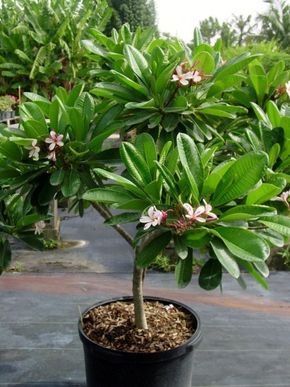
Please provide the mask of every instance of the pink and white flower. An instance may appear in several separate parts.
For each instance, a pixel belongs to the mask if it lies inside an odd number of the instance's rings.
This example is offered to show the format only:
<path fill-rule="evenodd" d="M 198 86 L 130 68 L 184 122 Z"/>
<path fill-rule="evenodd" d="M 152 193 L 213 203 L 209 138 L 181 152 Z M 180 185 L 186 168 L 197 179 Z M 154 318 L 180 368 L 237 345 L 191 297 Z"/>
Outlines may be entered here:
<path fill-rule="evenodd" d="M 37 235 L 38 235 L 42 234 L 44 229 L 46 225 L 44 221 L 42 220 L 34 224 L 35 229 L 34 233 Z"/>
<path fill-rule="evenodd" d="M 205 199 L 203 199 L 205 211 L 204 212 L 205 216 L 206 214 L 208 218 L 214 220 L 218 219 L 217 215 L 210 211 L 212 211 L 212 206 L 205 201 Z"/>
<path fill-rule="evenodd" d="M 161 224 L 162 220 L 164 219 L 164 215 L 163 211 L 158 210 L 155 206 L 151 206 L 148 210 L 148 215 L 145 215 L 141 216 L 140 221 L 141 223 L 145 223 L 144 230 L 146 230 L 150 228 L 152 226 L 154 227 Z"/>
<path fill-rule="evenodd" d="M 192 206 L 188 203 L 184 203 L 183 206 L 187 213 L 185 216 L 186 218 L 200 222 L 206 222 L 206 219 L 201 216 L 205 212 L 205 208 L 204 206 L 200 206 L 198 207 L 194 210 Z"/>
<path fill-rule="evenodd" d="M 290 195 L 290 190 L 286 191 L 280 194 L 280 196 L 272 198 L 274 199 L 272 200 L 284 202 L 289 209 L 290 207 L 290 202 L 289 204 L 288 199 Z"/>
<path fill-rule="evenodd" d="M 285 86 L 285 90 L 289 98 L 290 98 L 290 81 L 289 81 L 287 82 L 286 82 Z"/>
<path fill-rule="evenodd" d="M 49 150 L 52 151 L 57 147 L 61 147 L 65 144 L 62 142 L 63 136 L 64 135 L 56 135 L 58 134 L 54 131 L 50 131 L 50 137 L 46 138 L 45 141 L 46 143 L 50 144 L 49 146 Z"/>
<path fill-rule="evenodd" d="M 192 78 L 193 83 L 197 83 L 201 81 L 202 79 L 201 75 L 200 75 L 199 71 L 195 70 L 193 73 Z"/>
<path fill-rule="evenodd" d="M 29 147 L 25 148 L 29 150 L 29 156 L 27 157 L 31 158 L 36 161 L 39 160 L 39 156 L 40 148 L 41 147 L 37 146 L 37 141 L 38 140 L 34 139 L 32 141 L 31 147 Z"/>
<path fill-rule="evenodd" d="M 55 151 L 51 151 L 48 155 L 47 158 L 52 161 L 55 162 L 56 160 L 56 152 Z"/>
<path fill-rule="evenodd" d="M 190 71 L 184 73 L 181 65 L 178 65 L 176 68 L 176 74 L 173 74 L 172 79 L 173 82 L 179 82 L 182 86 L 186 86 L 189 85 L 189 80 L 193 79 L 193 73 Z"/>

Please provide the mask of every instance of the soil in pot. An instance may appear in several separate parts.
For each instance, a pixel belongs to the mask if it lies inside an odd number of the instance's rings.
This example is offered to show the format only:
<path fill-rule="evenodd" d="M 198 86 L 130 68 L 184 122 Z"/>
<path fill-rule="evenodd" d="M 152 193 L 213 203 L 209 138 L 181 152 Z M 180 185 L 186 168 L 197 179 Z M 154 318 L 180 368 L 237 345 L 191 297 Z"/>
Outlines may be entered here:
<path fill-rule="evenodd" d="M 99 306 L 88 311 L 83 317 L 83 332 L 94 342 L 106 348 L 128 352 L 156 352 L 169 350 L 177 347 L 181 345 L 189 339 L 193 335 L 195 330 L 192 315 L 178 307 L 171 304 L 167 305 L 157 301 L 145 301 L 145 313 L 147 318 L 148 330 L 136 329 L 134 323 L 134 311 L 132 302 L 119 301 L 109 304 Z"/>

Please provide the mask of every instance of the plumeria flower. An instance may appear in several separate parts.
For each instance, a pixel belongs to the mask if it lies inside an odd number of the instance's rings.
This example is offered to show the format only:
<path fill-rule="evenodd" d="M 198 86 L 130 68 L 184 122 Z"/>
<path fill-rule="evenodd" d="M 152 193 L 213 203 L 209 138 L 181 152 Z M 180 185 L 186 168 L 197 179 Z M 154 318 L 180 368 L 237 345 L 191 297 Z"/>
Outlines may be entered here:
<path fill-rule="evenodd" d="M 274 199 L 272 200 L 284 202 L 289 209 L 290 207 L 290 203 L 288 202 L 288 198 L 290 195 L 290 190 L 288 191 L 286 191 L 280 194 L 280 196 L 272 198 Z"/>
<path fill-rule="evenodd" d="M 55 151 L 51 151 L 48 155 L 47 157 L 48 159 L 53 161 L 54 163 L 56 160 L 56 152 Z"/>
<path fill-rule="evenodd" d="M 289 98 L 290 98 L 290 81 L 288 81 L 287 83 L 286 81 L 285 88 L 286 92 Z"/>
<path fill-rule="evenodd" d="M 146 230 L 152 226 L 154 227 L 161 224 L 162 220 L 164 219 L 164 215 L 163 211 L 158 210 L 155 206 L 151 206 L 148 210 L 148 215 L 145 215 L 141 216 L 140 221 L 141 223 L 145 223 L 144 230 Z"/>
<path fill-rule="evenodd" d="M 54 131 L 50 131 L 50 137 L 46 138 L 45 141 L 46 143 L 50 144 L 49 146 L 49 150 L 52 151 L 57 147 L 61 147 L 65 144 L 62 142 L 63 136 L 64 135 L 56 135 L 58 134 Z"/>
<path fill-rule="evenodd" d="M 38 235 L 42 234 L 44 229 L 46 225 L 44 221 L 42 221 L 44 220 L 40 221 L 34 224 L 35 230 L 34 234 L 35 233 L 37 235 Z"/>
<path fill-rule="evenodd" d="M 183 73 L 183 70 L 181 65 L 180 65 L 176 67 L 176 74 L 173 74 L 172 79 L 172 81 L 177 82 L 179 82 L 181 85 L 186 86 L 189 84 L 189 79 L 190 81 L 193 77 L 193 73 L 190 71 Z"/>
<path fill-rule="evenodd" d="M 201 75 L 200 75 L 199 71 L 195 70 L 193 73 L 192 78 L 193 83 L 197 83 L 201 81 L 202 79 Z"/>
<path fill-rule="evenodd" d="M 200 222 L 206 222 L 206 219 L 200 216 L 205 213 L 205 208 L 204 206 L 200 206 L 198 207 L 194 210 L 192 206 L 188 203 L 184 203 L 183 206 L 187 212 L 187 213 L 185 216 L 186 218 Z"/>
<path fill-rule="evenodd" d="M 213 220 L 218 219 L 217 215 L 210 211 L 212 211 L 212 206 L 205 201 L 205 199 L 203 199 L 205 211 L 204 210 L 204 214 L 208 216 L 209 218 Z"/>
<path fill-rule="evenodd" d="M 37 141 L 38 140 L 34 139 L 32 141 L 31 147 L 27 147 L 26 150 L 27 148 L 30 152 L 29 153 L 29 158 L 31 158 L 36 161 L 39 160 L 39 156 L 40 148 L 41 147 L 37 146 Z"/>

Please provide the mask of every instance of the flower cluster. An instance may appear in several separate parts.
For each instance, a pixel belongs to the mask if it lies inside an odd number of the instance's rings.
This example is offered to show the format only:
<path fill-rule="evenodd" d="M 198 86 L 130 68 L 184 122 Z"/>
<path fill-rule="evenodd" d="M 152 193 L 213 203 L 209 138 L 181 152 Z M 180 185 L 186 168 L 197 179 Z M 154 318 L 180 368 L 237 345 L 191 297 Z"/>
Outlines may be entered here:
<path fill-rule="evenodd" d="M 48 154 L 47 158 L 53 161 L 54 162 L 56 161 L 56 157 L 59 150 L 64 144 L 62 140 L 63 139 L 63 135 L 59 135 L 54 131 L 50 131 L 50 137 L 49 137 L 45 139 L 45 143 L 49 144 L 48 149 Z M 29 152 L 29 156 L 28 157 L 33 159 L 35 161 L 39 160 L 39 154 L 41 149 L 39 145 L 38 144 L 37 139 L 33 139 L 31 145 L 31 146 L 25 148 L 30 151 Z"/>
<path fill-rule="evenodd" d="M 56 161 L 56 157 L 59 150 L 64 144 L 62 140 L 63 139 L 63 135 L 59 135 L 54 131 L 50 131 L 50 137 L 46 138 L 45 141 L 49 145 L 48 150 L 49 148 L 49 153 L 47 157 L 49 159 L 55 162 Z"/>
<path fill-rule="evenodd" d="M 182 86 L 186 86 L 196 84 L 200 82 L 204 79 L 209 77 L 209 76 L 202 73 L 201 71 L 194 69 L 194 65 L 190 67 L 188 67 L 187 62 L 184 62 L 177 66 L 175 70 L 175 74 L 173 74 L 172 79 L 173 82 L 178 82 L 178 84 Z"/>
<path fill-rule="evenodd" d="M 164 211 L 158 210 L 155 206 L 151 206 L 148 210 L 147 215 L 141 215 L 140 222 L 145 224 L 144 226 L 144 230 L 161 225 L 161 224 L 166 222 L 168 212 L 172 212 L 177 214 L 177 219 L 170 223 L 166 224 L 167 228 L 168 227 L 174 228 L 177 232 L 183 232 L 191 227 L 196 222 L 204 223 L 210 221 L 217 220 L 218 218 L 216 214 L 212 212 L 212 206 L 204 200 L 203 201 L 204 204 L 194 208 L 188 203 L 184 203 L 182 207 L 183 210 L 181 214 L 179 209 L 171 209 Z"/>

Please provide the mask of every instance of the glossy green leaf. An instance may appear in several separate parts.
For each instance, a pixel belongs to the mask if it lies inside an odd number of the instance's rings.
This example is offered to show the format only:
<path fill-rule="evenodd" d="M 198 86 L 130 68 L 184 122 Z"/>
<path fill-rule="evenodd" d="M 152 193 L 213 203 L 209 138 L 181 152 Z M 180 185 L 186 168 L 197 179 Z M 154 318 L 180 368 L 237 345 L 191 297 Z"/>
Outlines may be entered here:
<path fill-rule="evenodd" d="M 204 265 L 201 270 L 199 276 L 199 283 L 200 287 L 206 290 L 212 290 L 216 288 L 221 284 L 222 276 L 222 267 L 220 263 L 217 259 L 209 259 Z"/>
<path fill-rule="evenodd" d="M 282 215 L 275 215 L 277 216 L 269 217 L 265 218 L 261 220 L 258 221 L 271 229 L 287 237 L 290 237 L 290 218 Z"/>
<path fill-rule="evenodd" d="M 187 256 L 183 259 L 179 259 L 178 263 L 176 264 L 175 271 L 175 276 L 176 282 L 179 288 L 183 288 L 187 286 L 190 282 L 192 278 L 193 270 L 193 259 L 192 250 L 190 249 L 186 255 Z"/>
<path fill-rule="evenodd" d="M 257 270 L 256 271 L 252 263 L 237 259 L 238 263 L 247 270 L 250 275 L 264 288 L 267 289 L 269 288 L 267 283 Z"/>
<path fill-rule="evenodd" d="M 66 197 L 70 197 L 75 195 L 79 190 L 81 186 L 81 181 L 79 175 L 75 170 L 71 169 L 70 171 L 66 171 L 65 174 L 63 182 L 61 187 L 61 191 L 65 198 Z"/>
<path fill-rule="evenodd" d="M 221 221 L 225 221 L 246 220 L 260 218 L 258 217 L 271 216 L 276 215 L 277 212 L 275 208 L 267 206 L 259 205 L 238 205 L 224 212 L 220 217 Z"/>
<path fill-rule="evenodd" d="M 124 213 L 112 216 L 111 218 L 105 221 L 105 224 L 110 225 L 114 225 L 127 223 L 134 222 L 138 221 L 140 217 L 140 214 L 135 212 L 126 212 L 128 213 Z"/>
<path fill-rule="evenodd" d="M 136 181 L 136 182 L 142 186 L 149 184 L 152 180 L 150 170 L 146 162 L 143 157 L 140 153 L 135 146 L 128 142 L 124 142 L 121 146 L 120 151 L 121 157 L 129 173 Z"/>
<path fill-rule="evenodd" d="M 144 73 L 148 68 L 148 64 L 141 52 L 134 47 L 130 45 L 126 45 L 124 49 L 124 53 L 127 60 L 130 66 L 136 75 L 142 79 L 144 79 Z"/>
<path fill-rule="evenodd" d="M 150 242 L 145 245 L 142 249 L 138 251 L 136 255 L 137 265 L 140 267 L 146 267 L 152 262 L 153 262 L 157 255 L 161 253 L 164 248 L 168 245 L 171 239 L 171 232 L 166 232 L 159 235 L 155 237 L 156 238 L 150 240 Z"/>
<path fill-rule="evenodd" d="M 126 192 L 122 192 L 111 187 L 108 187 L 104 188 L 97 188 L 89 190 L 81 197 L 85 200 L 86 200 L 94 202 L 107 203 L 109 204 L 114 203 L 120 204 L 131 200 L 135 198 L 130 195 L 130 194 Z"/>
<path fill-rule="evenodd" d="M 219 260 L 222 265 L 233 277 L 237 279 L 240 275 L 240 272 L 239 267 L 233 256 L 230 254 L 228 250 L 223 243 L 218 240 L 211 241 L 211 245 L 215 254 L 216 258 Z"/>
<path fill-rule="evenodd" d="M 241 157 L 233 163 L 219 182 L 216 188 L 212 201 L 213 206 L 218 206 L 229 202 L 240 197 L 248 192 L 262 177 L 266 168 L 268 160 L 266 154 L 259 152 L 249 152 Z"/>
<path fill-rule="evenodd" d="M 270 251 L 268 244 L 263 239 L 252 232 L 246 229 L 235 227 L 217 227 L 213 230 L 211 230 L 212 233 L 222 240 L 230 252 L 234 255 L 244 260 L 252 262 L 258 261 L 264 261 L 269 257 Z"/>
<path fill-rule="evenodd" d="M 271 199 L 276 196 L 281 192 L 281 188 L 269 183 L 262 183 L 261 185 L 254 190 L 249 193 L 247 197 L 246 204 L 250 205 L 252 204 L 256 204 L 263 203 Z"/>
<path fill-rule="evenodd" d="M 53 186 L 57 186 L 62 184 L 63 180 L 64 180 L 65 172 L 63 169 L 60 169 L 53 172 L 50 177 L 50 184 Z"/>

